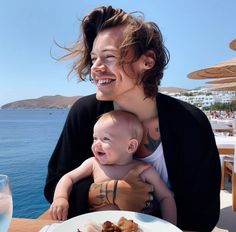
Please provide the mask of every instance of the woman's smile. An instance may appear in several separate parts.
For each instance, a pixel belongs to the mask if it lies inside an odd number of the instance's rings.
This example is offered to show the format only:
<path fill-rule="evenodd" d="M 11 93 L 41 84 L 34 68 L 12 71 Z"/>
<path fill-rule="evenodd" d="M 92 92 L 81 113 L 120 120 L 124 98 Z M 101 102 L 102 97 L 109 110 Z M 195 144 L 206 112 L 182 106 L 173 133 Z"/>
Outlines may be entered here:
<path fill-rule="evenodd" d="M 104 86 L 109 84 L 113 82 L 114 81 L 116 80 L 112 79 L 98 79 L 100 80 L 96 81 L 97 86 L 99 87 L 100 86 Z"/>

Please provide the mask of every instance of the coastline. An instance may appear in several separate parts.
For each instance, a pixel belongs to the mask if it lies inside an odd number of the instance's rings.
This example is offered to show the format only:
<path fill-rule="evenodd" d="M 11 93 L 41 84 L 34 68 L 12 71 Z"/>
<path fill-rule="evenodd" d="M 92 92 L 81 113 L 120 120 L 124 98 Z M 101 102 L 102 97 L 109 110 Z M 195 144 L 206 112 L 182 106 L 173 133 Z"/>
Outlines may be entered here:
<path fill-rule="evenodd" d="M 29 99 L 16 101 L 2 105 L 0 109 L 37 109 L 35 108 L 44 109 L 63 109 L 70 108 L 74 103 L 76 101 L 83 96 L 77 96 L 67 97 L 59 95 L 54 95 L 56 96 L 45 96 L 34 99 Z"/>

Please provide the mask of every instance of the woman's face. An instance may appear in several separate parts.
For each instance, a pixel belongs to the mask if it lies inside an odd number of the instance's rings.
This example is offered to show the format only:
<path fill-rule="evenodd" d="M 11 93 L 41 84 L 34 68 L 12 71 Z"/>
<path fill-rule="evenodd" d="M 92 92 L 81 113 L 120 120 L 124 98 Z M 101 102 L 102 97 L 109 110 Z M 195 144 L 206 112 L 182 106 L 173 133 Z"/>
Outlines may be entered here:
<path fill-rule="evenodd" d="M 122 42 L 122 33 L 124 29 L 124 25 L 111 28 L 100 31 L 94 41 L 93 46 L 91 53 L 92 64 L 91 71 L 92 76 L 97 88 L 97 92 L 96 95 L 98 100 L 106 100 L 119 101 L 120 98 L 125 99 L 138 91 L 143 91 L 142 87 L 138 86 L 136 83 L 139 74 L 142 70 L 141 59 L 131 64 L 119 65 L 119 48 Z M 129 59 L 133 52 L 130 50 L 127 55 L 126 59 Z"/>

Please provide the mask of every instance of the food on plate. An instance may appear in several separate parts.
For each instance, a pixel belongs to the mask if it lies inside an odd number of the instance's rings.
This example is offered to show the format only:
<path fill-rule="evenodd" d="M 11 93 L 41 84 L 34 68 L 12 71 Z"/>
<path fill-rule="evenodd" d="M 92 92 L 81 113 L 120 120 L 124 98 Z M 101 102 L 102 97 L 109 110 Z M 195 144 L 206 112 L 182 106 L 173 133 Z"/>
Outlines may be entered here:
<path fill-rule="evenodd" d="M 106 221 L 101 225 L 97 223 L 93 222 L 89 222 L 85 227 L 85 232 L 142 232 L 137 223 L 130 219 L 126 219 L 125 217 L 121 217 L 117 223 L 116 224 L 110 221 Z M 80 232 L 79 228 L 77 232 Z"/>
<path fill-rule="evenodd" d="M 107 221 L 103 223 L 102 228 L 102 232 L 122 232 L 120 228 L 115 224 L 109 221 Z"/>
<path fill-rule="evenodd" d="M 118 222 L 118 227 L 120 228 L 121 232 L 137 232 L 138 230 L 138 224 L 136 223 L 132 220 L 126 219 L 125 217 L 121 217 Z"/>

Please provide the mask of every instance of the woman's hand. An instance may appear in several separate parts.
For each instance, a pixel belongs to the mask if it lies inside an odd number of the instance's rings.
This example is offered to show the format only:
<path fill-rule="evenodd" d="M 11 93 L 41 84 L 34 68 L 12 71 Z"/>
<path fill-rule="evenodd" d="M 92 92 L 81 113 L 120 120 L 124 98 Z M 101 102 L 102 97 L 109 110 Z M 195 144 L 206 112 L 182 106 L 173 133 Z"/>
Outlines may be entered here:
<path fill-rule="evenodd" d="M 148 164 L 141 164 L 132 169 L 123 180 L 119 180 L 118 182 L 115 201 L 116 205 L 122 210 L 127 210 L 139 212 L 146 207 L 146 202 L 151 200 L 150 197 L 152 198 L 149 193 L 154 191 L 153 190 L 153 186 L 142 181 L 140 177 L 140 174 L 145 170 L 151 166 Z"/>
<path fill-rule="evenodd" d="M 142 181 L 139 175 L 144 171 L 151 166 L 148 164 L 140 164 L 133 169 L 129 171 L 129 173 L 125 176 L 123 180 L 118 180 L 116 191 L 114 191 L 114 185 L 115 181 L 111 180 L 106 182 L 92 184 L 89 191 L 89 202 L 91 210 L 95 210 L 105 205 L 109 204 L 113 204 L 113 200 L 115 199 L 115 203 L 121 210 L 140 211 L 146 206 L 146 201 L 150 201 L 150 192 L 153 192 L 153 186 Z"/>

